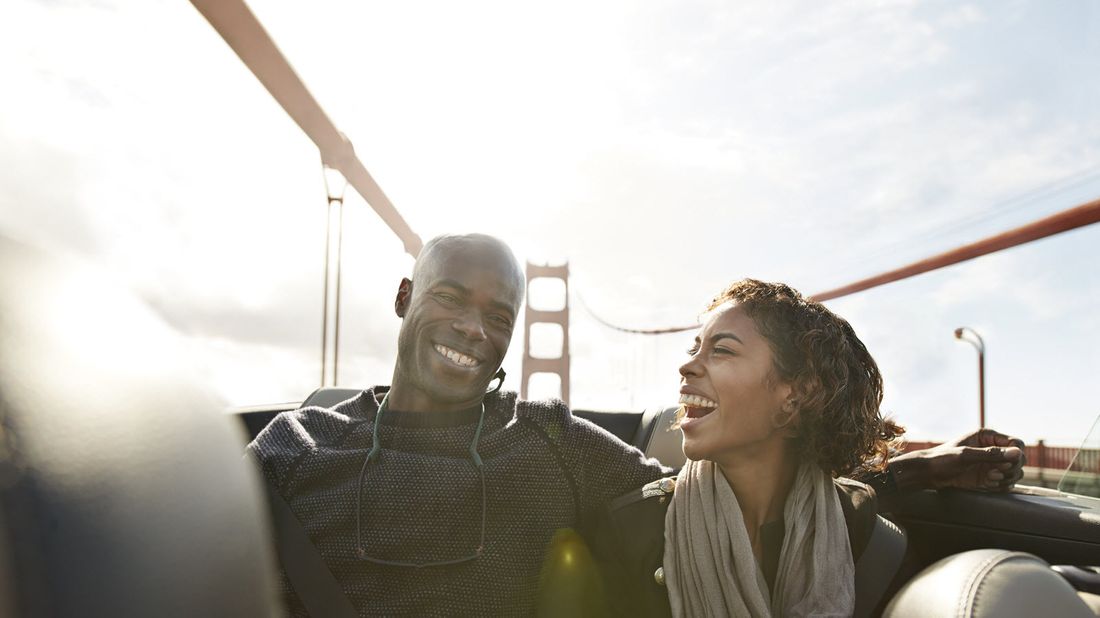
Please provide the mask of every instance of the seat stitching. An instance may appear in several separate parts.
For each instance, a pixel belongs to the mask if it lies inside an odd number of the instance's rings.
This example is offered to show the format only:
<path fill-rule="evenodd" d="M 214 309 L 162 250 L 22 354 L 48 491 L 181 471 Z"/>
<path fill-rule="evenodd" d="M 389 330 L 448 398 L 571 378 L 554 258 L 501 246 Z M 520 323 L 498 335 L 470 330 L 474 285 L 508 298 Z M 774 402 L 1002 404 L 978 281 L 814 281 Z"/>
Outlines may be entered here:
<path fill-rule="evenodd" d="M 977 588 L 980 586 L 981 579 L 998 564 L 1022 556 L 1018 551 L 1005 554 L 997 554 L 985 560 L 972 573 L 967 584 L 964 588 L 960 599 L 958 617 L 964 618 L 972 613 Z"/>

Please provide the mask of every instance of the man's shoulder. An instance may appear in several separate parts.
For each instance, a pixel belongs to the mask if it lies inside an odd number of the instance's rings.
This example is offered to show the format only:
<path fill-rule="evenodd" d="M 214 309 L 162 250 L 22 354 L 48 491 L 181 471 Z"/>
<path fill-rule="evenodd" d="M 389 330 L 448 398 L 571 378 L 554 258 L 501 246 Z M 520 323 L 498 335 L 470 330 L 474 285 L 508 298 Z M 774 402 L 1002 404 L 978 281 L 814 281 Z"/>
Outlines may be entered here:
<path fill-rule="evenodd" d="M 516 418 L 527 419 L 541 423 L 552 422 L 556 423 L 569 422 L 573 419 L 573 413 L 562 399 L 553 398 L 549 399 L 520 399 L 518 394 L 510 393 L 503 393 L 503 397 L 510 397 L 511 403 L 516 412 Z"/>
<path fill-rule="evenodd" d="M 575 415 L 567 404 L 558 398 L 538 400 L 527 400 L 517 399 L 514 406 L 515 419 L 519 422 L 528 423 L 534 426 L 546 436 L 550 441 L 567 449 L 609 449 L 613 452 L 626 449 L 633 449 L 602 427 L 593 422 Z"/>
<path fill-rule="evenodd" d="M 247 453 L 257 461 L 266 477 L 275 487 L 283 488 L 290 482 L 301 463 L 321 447 L 339 446 L 354 428 L 369 420 L 371 414 L 377 407 L 373 389 L 369 389 L 330 408 L 309 406 L 281 413 L 272 420 L 247 447 Z"/>
<path fill-rule="evenodd" d="M 334 444 L 347 434 L 348 429 L 368 420 L 372 411 L 377 409 L 374 397 L 374 389 L 369 389 L 330 408 L 308 406 L 279 414 L 261 431 L 249 446 L 249 450 L 262 459 L 274 451 L 299 451 Z"/>

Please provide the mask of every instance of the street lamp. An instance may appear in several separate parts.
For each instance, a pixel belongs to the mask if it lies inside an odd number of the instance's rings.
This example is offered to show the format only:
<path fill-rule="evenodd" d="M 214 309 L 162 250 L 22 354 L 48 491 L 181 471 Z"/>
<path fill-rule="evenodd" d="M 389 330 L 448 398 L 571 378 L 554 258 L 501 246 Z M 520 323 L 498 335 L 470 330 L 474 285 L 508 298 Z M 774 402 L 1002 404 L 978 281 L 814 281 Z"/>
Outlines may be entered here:
<path fill-rule="evenodd" d="M 954 335 L 956 339 L 966 341 L 974 346 L 978 352 L 979 388 L 980 418 L 980 428 L 985 428 L 984 365 L 984 354 L 985 350 L 984 341 L 978 333 L 969 327 L 962 327 L 954 329 Z M 969 337 L 964 337 L 964 335 L 969 335 Z"/>

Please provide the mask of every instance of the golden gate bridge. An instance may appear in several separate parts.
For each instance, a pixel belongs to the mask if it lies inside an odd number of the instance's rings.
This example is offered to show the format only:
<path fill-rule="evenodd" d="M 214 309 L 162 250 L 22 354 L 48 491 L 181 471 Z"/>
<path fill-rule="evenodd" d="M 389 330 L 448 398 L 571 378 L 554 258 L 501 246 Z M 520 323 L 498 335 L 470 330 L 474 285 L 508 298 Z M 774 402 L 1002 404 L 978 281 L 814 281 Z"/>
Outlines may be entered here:
<path fill-rule="evenodd" d="M 244 0 L 190 0 L 285 111 L 318 148 L 328 196 L 324 280 L 322 305 L 321 386 L 335 385 L 338 379 L 339 353 L 343 189 L 336 190 L 334 185 L 345 183 L 353 187 L 403 244 L 406 252 L 415 258 L 423 243 L 361 162 L 347 136 L 341 132 L 316 100 Z M 1100 198 L 962 246 L 810 296 L 816 301 L 827 301 L 879 287 L 1061 233 L 1100 222 Z M 557 279 L 565 284 L 564 308 L 548 311 L 526 307 L 521 395 L 526 396 L 531 376 L 551 373 L 559 378 L 561 398 L 569 402 L 569 264 L 554 266 L 527 264 L 528 287 L 534 279 Z M 1025 448 L 1028 464 L 1026 480 L 1045 486 L 1058 482 L 1054 476 L 1071 467 L 1093 475 L 1100 481 L 1100 449 L 1081 449 L 1076 463 L 1069 461 L 1078 448 L 1046 446 L 1042 440 Z M 530 347 L 531 326 L 538 324 L 554 324 L 562 329 L 561 355 L 551 358 L 533 357 Z M 642 336 L 656 336 L 696 329 L 697 324 L 656 327 L 625 327 L 605 319 L 585 306 L 586 311 L 601 325 L 620 332 Z M 910 442 L 907 449 L 927 448 L 936 442 Z M 333 169 L 340 177 L 330 179 Z"/>

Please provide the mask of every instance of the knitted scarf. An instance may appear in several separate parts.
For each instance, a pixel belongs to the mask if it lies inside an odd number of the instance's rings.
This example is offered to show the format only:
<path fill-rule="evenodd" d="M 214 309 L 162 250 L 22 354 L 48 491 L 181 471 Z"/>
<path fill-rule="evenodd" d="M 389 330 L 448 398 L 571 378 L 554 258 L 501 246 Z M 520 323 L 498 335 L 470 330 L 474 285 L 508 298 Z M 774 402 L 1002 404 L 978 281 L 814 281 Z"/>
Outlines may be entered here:
<path fill-rule="evenodd" d="M 716 464 L 708 461 L 688 461 L 680 472 L 665 523 L 664 571 L 673 615 L 679 617 L 750 616 L 754 618 L 777 616 L 851 616 L 854 608 L 854 566 L 843 512 L 831 478 L 814 464 L 802 463 L 784 507 L 784 536 L 774 588 L 770 593 L 764 576 L 754 557 L 743 517 L 736 496 Z"/>

